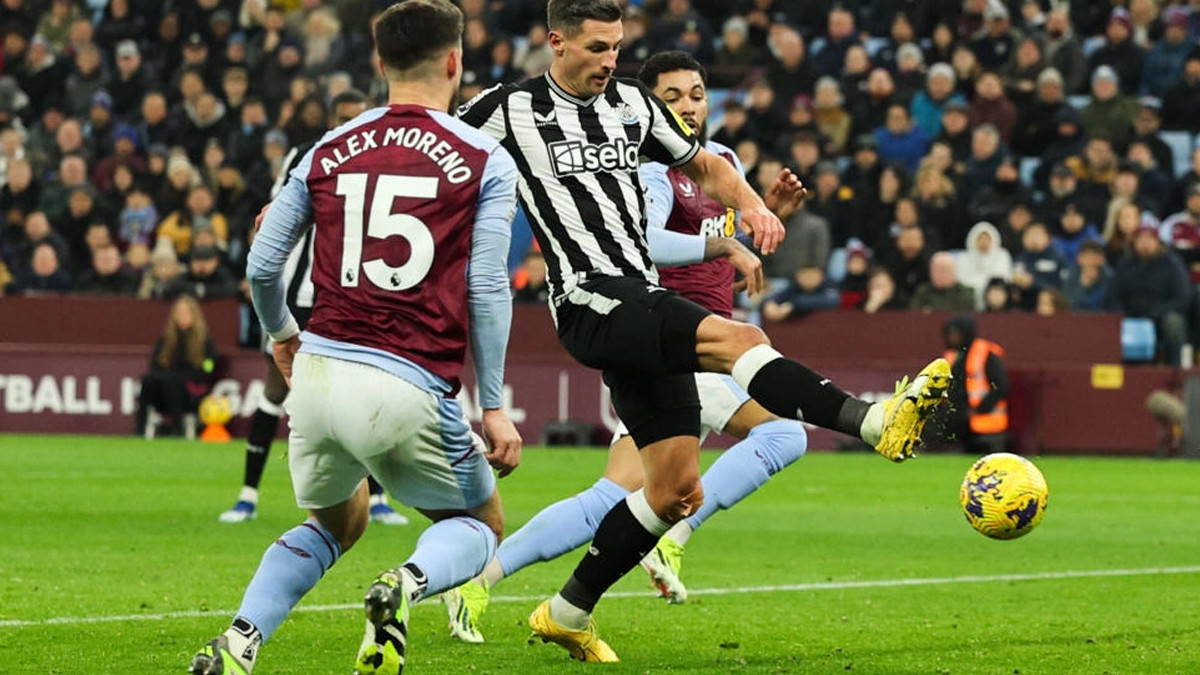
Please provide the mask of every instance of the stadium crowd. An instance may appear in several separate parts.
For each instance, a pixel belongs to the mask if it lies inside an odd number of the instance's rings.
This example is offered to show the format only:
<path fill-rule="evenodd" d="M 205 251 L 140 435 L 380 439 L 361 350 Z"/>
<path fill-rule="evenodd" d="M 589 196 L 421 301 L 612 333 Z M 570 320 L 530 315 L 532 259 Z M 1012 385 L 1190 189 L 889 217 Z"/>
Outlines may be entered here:
<path fill-rule="evenodd" d="M 764 264 L 776 292 L 762 303 L 743 299 L 750 316 L 770 322 L 821 310 L 1114 311 L 1154 321 L 1164 361 L 1178 363 L 1182 344 L 1200 341 L 1200 157 L 1194 143 L 1200 124 L 1200 2 L 980 0 L 629 0 L 619 74 L 633 76 L 646 55 L 669 49 L 685 49 L 708 67 L 714 139 L 736 150 L 753 185 L 763 186 L 787 166 L 810 187 L 806 207 L 787 220 L 788 239 Z M 0 293 L 117 293 L 147 298 L 248 297 L 243 276 L 248 236 L 290 149 L 325 133 L 332 97 L 353 87 L 381 102 L 387 87 L 375 68 L 368 21 L 392 0 L 0 0 Z M 461 0 L 466 17 L 463 100 L 492 85 L 538 76 L 551 64 L 542 0 Z M 520 218 L 511 263 L 517 300 L 544 300 L 542 259 Z"/>

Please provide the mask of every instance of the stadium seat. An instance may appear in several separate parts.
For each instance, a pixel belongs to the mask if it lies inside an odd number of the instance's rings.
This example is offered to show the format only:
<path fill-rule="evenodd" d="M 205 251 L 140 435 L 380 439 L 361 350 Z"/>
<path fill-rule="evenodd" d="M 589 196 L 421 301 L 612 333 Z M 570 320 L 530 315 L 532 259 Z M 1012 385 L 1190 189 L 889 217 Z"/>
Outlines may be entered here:
<path fill-rule="evenodd" d="M 1120 334 L 1123 358 L 1127 362 L 1150 362 L 1154 360 L 1156 351 L 1156 330 L 1152 320 L 1145 318 L 1133 318 L 1127 317 L 1122 319 Z"/>
<path fill-rule="evenodd" d="M 1020 162 L 1019 167 L 1019 179 L 1022 185 L 1029 187 L 1033 187 L 1034 183 L 1034 173 L 1040 165 L 1041 161 L 1039 157 L 1023 157 Z"/>
<path fill-rule="evenodd" d="M 812 40 L 808 47 L 809 56 L 816 58 L 826 45 L 828 41 L 823 37 L 817 37 Z"/>
<path fill-rule="evenodd" d="M 1082 49 L 1085 59 L 1090 58 L 1092 54 L 1105 45 L 1107 41 L 1105 35 L 1095 35 L 1085 39 L 1082 45 Z"/>
<path fill-rule="evenodd" d="M 1073 95 L 1068 97 L 1067 96 L 1068 103 L 1075 109 L 1081 109 L 1090 103 L 1091 97 L 1087 95 Z"/>
<path fill-rule="evenodd" d="M 1175 166 L 1170 168 L 1173 173 L 1173 178 L 1180 178 L 1191 169 L 1191 157 L 1193 149 L 1193 139 L 1190 133 L 1186 131 L 1160 131 L 1159 136 L 1172 150 Z"/>

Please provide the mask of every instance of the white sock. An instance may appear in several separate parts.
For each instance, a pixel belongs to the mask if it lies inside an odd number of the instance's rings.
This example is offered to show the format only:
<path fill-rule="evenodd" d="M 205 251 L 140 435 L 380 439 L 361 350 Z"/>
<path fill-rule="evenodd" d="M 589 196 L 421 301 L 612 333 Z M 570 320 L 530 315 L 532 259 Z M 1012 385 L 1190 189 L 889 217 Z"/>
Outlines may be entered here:
<path fill-rule="evenodd" d="M 746 351 L 736 360 L 731 370 L 730 374 L 738 385 L 748 391 L 751 382 L 761 368 L 771 361 L 782 358 L 782 354 L 768 345 L 760 344 Z"/>
<path fill-rule="evenodd" d="M 626 497 L 626 501 L 633 515 L 646 530 L 652 534 L 660 537 L 671 528 L 671 524 L 665 521 L 655 513 L 649 504 L 643 489 L 640 489 Z"/>
<path fill-rule="evenodd" d="M 240 617 L 234 620 L 234 624 L 223 633 L 228 642 L 230 652 L 248 672 L 252 671 L 257 652 L 263 641 L 260 631 L 250 622 Z"/>
<path fill-rule="evenodd" d="M 258 490 L 255 488 L 247 486 L 243 486 L 239 493 L 238 500 L 249 502 L 256 505 L 258 500 Z"/>
<path fill-rule="evenodd" d="M 371 494 L 369 497 L 369 505 L 372 506 L 379 504 L 387 505 L 388 502 L 386 494 Z"/>
<path fill-rule="evenodd" d="M 685 520 L 681 520 L 674 525 L 664 536 L 674 541 L 682 547 L 686 545 L 694 530 L 690 524 Z"/>
<path fill-rule="evenodd" d="M 876 446 L 881 441 L 884 418 L 884 404 L 876 402 L 870 406 L 862 424 L 860 428 L 860 438 L 871 446 Z"/>
<path fill-rule="evenodd" d="M 493 557 L 488 563 L 479 577 L 489 589 L 506 577 L 502 566 L 497 558 Z"/>
<path fill-rule="evenodd" d="M 571 630 L 585 630 L 591 618 L 589 613 L 573 605 L 562 597 L 561 594 L 555 594 L 550 600 L 550 616 L 557 623 Z"/>

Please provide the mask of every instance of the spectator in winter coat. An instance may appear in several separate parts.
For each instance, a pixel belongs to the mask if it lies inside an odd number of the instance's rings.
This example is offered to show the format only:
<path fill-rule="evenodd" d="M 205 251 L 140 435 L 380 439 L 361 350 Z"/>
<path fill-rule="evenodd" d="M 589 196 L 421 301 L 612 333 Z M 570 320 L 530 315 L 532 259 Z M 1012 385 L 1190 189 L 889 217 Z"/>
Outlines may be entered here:
<path fill-rule="evenodd" d="M 1117 147 L 1123 147 L 1128 140 L 1137 106 L 1135 99 L 1121 95 L 1116 71 L 1110 66 L 1100 66 L 1092 76 L 1092 99 L 1080 112 L 1085 133 L 1090 137 L 1100 136 L 1110 139 Z"/>
<path fill-rule="evenodd" d="M 1027 226 L 1023 234 L 1023 252 L 1017 256 L 1014 266 L 1013 283 L 1018 293 L 1020 306 L 1026 310 L 1032 310 L 1035 306 L 1038 293 L 1045 288 L 1060 288 L 1066 264 L 1054 246 L 1045 225 L 1039 222 L 1035 222 Z"/>
<path fill-rule="evenodd" d="M 972 227 L 967 236 L 966 249 L 957 261 L 958 280 L 975 291 L 975 309 L 983 309 L 986 288 L 991 281 L 998 278 L 1005 282 L 1011 280 L 1013 271 L 1012 257 L 1008 251 L 1001 246 L 1000 233 L 994 225 L 988 222 L 978 222 Z"/>
<path fill-rule="evenodd" d="M 762 307 L 763 318 L 768 321 L 780 321 L 795 317 L 800 317 L 817 310 L 837 308 L 840 304 L 840 292 L 836 286 L 826 278 L 823 268 L 815 266 L 806 266 L 799 269 L 787 287 L 767 300 Z"/>
<path fill-rule="evenodd" d="M 976 128 L 988 123 L 995 127 L 1003 143 L 1009 143 L 1017 120 L 1018 111 L 1011 101 L 1005 96 L 1004 89 L 999 76 L 991 72 L 985 72 L 976 80 L 975 97 L 969 107 L 968 115 L 971 126 Z"/>
<path fill-rule="evenodd" d="M 1128 317 L 1150 318 L 1155 324 L 1159 349 L 1164 361 L 1171 365 L 1179 365 L 1181 360 L 1180 349 L 1187 337 L 1187 325 L 1185 317 L 1191 296 L 1187 273 L 1183 263 L 1176 254 L 1165 247 L 1155 227 L 1147 225 L 1140 228 L 1135 238 L 1133 251 L 1127 253 L 1117 265 L 1115 276 L 1113 297 L 1116 308 Z"/>
<path fill-rule="evenodd" d="M 1063 260 L 1068 261 L 1076 259 L 1079 250 L 1084 242 L 1101 242 L 1102 238 L 1095 224 L 1088 222 L 1085 214 L 1075 203 L 1071 202 L 1066 205 L 1060 217 L 1061 233 L 1053 238 L 1053 245 Z"/>
<path fill-rule="evenodd" d="M 952 100 L 965 102 L 965 98 L 955 90 L 956 78 L 952 67 L 945 63 L 936 63 L 931 66 L 926 77 L 926 87 L 914 96 L 911 105 L 911 112 L 915 123 L 931 138 L 937 136 L 942 127 L 942 116 L 945 104 Z"/>
<path fill-rule="evenodd" d="M 1140 87 L 1140 80 L 1146 52 L 1132 40 L 1132 24 L 1127 10 L 1122 7 L 1115 7 L 1111 12 L 1105 32 L 1105 43 L 1088 58 L 1088 69 L 1094 73 L 1100 66 L 1108 66 L 1116 71 L 1123 95 L 1136 95 Z"/>
<path fill-rule="evenodd" d="M 941 251 L 934 254 L 930 259 L 929 280 L 917 287 L 910 304 L 911 309 L 927 311 L 945 311 L 970 312 L 976 308 L 975 291 L 959 281 L 954 256 L 948 252 Z"/>
<path fill-rule="evenodd" d="M 1186 10 L 1176 7 L 1170 7 L 1163 13 L 1164 35 L 1149 51 L 1145 60 L 1138 94 L 1160 97 L 1164 97 L 1171 85 L 1180 79 L 1183 73 L 1185 60 L 1194 47 L 1194 40 L 1189 40 L 1187 14 Z"/>
<path fill-rule="evenodd" d="M 1104 248 L 1099 242 L 1087 241 L 1080 246 L 1075 262 L 1068 270 L 1062 289 L 1063 294 L 1072 308 L 1077 311 L 1105 311 L 1110 309 L 1114 275 L 1106 261 Z"/>
<path fill-rule="evenodd" d="M 1183 76 L 1169 86 L 1163 97 L 1162 108 L 1163 128 L 1169 130 L 1184 130 L 1194 133 L 1200 132 L 1200 50 L 1194 50 L 1188 56 L 1183 67 Z"/>
<path fill-rule="evenodd" d="M 928 149 L 929 139 L 921 127 L 913 124 L 906 106 L 898 102 L 888 107 L 886 125 L 875 130 L 874 134 L 882 161 L 901 163 L 910 173 L 914 172 Z"/>

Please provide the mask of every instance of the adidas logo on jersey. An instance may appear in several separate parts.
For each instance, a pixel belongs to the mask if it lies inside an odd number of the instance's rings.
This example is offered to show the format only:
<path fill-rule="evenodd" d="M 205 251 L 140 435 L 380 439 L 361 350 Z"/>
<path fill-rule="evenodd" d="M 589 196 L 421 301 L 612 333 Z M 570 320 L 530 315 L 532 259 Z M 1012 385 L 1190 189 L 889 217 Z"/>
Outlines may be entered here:
<path fill-rule="evenodd" d="M 597 145 L 586 145 L 578 141 L 561 141 L 549 144 L 548 148 L 555 175 L 561 177 L 583 173 L 593 173 L 598 171 L 613 172 L 619 170 L 635 171 L 638 166 L 638 146 L 620 138 L 614 141 Z"/>

